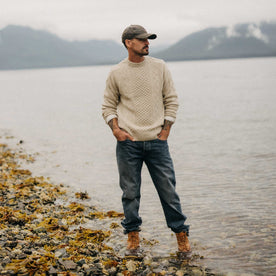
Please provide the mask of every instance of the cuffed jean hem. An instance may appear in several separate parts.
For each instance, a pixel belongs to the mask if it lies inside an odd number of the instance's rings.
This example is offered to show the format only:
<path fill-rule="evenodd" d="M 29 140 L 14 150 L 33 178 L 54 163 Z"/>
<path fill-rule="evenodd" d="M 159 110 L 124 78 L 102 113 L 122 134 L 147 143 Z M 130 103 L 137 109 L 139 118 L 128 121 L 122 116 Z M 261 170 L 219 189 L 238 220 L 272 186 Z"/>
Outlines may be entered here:
<path fill-rule="evenodd" d="M 132 230 L 124 229 L 124 232 L 122 233 L 127 234 L 131 232 L 140 232 L 141 230 L 139 227 L 138 229 Z"/>
<path fill-rule="evenodd" d="M 184 225 L 184 227 L 180 229 L 175 229 L 171 228 L 171 230 L 175 233 L 179 233 L 183 232 L 187 234 L 188 237 L 189 235 L 189 227 L 190 229 L 189 225 Z"/>

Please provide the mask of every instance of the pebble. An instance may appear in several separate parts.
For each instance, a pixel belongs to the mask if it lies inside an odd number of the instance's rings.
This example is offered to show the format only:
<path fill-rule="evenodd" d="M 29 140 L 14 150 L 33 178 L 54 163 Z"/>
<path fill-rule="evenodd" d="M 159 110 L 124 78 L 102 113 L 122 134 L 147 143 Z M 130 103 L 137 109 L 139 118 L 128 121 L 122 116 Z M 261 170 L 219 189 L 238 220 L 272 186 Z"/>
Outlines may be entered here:
<path fill-rule="evenodd" d="M 23 253 L 21 253 L 17 255 L 17 259 L 26 259 L 27 257 L 27 255 Z"/>
<path fill-rule="evenodd" d="M 184 275 L 184 271 L 183 270 L 180 270 L 176 271 L 175 275 L 178 276 L 183 276 Z"/>
<path fill-rule="evenodd" d="M 1 265 L 5 265 L 4 266 L 9 263 L 11 262 L 11 260 L 9 256 L 5 256 L 7 257 L 4 257 L 1 263 L 3 264 Z"/>
<path fill-rule="evenodd" d="M 152 272 L 159 275 L 162 271 L 162 269 L 160 268 L 156 268 L 152 270 Z"/>
<path fill-rule="evenodd" d="M 127 269 L 132 272 L 136 271 L 136 263 L 133 261 L 131 260 L 127 262 L 126 265 Z"/>
<path fill-rule="evenodd" d="M 65 270 L 72 270 L 76 269 L 77 265 L 76 263 L 70 260 L 67 260 L 63 261 L 59 260 L 59 263 L 65 267 Z"/>
<path fill-rule="evenodd" d="M 55 253 L 55 257 L 57 258 L 64 257 L 66 254 L 68 258 L 68 256 L 67 252 L 65 248 L 61 248 L 63 249 L 56 250 Z"/>
<path fill-rule="evenodd" d="M 48 272 L 49 272 L 50 276 L 52 274 L 57 274 L 58 270 L 57 272 L 57 269 L 52 266 L 51 266 Z"/>
<path fill-rule="evenodd" d="M 80 259 L 82 260 L 77 261 L 77 265 L 79 266 L 83 266 L 86 262 L 85 259 Z"/>
<path fill-rule="evenodd" d="M 90 268 L 89 265 L 85 264 L 83 264 L 82 267 L 85 271 L 89 269 Z"/>
<path fill-rule="evenodd" d="M 204 274 L 203 270 L 202 272 L 201 269 L 197 268 L 193 268 L 191 272 L 192 272 L 191 276 L 203 276 Z"/>

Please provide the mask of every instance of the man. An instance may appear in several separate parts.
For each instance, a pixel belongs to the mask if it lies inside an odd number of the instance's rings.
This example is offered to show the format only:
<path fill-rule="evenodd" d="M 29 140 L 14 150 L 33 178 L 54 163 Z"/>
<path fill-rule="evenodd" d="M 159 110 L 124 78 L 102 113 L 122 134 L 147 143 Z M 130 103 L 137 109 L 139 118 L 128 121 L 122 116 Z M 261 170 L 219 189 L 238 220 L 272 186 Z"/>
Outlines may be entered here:
<path fill-rule="evenodd" d="M 141 170 L 144 162 L 147 166 L 161 202 L 168 226 L 176 234 L 179 252 L 190 252 L 190 247 L 188 239 L 189 226 L 184 224 L 186 217 L 182 212 L 179 198 L 175 190 L 175 175 L 172 161 L 169 151 L 167 141 L 171 127 L 175 120 L 178 107 L 177 96 L 171 76 L 164 62 L 156 58 L 148 57 L 149 51 L 149 39 L 155 39 L 157 34 L 149 34 L 141 25 L 131 25 L 124 30 L 122 37 L 122 41 L 128 52 L 128 57 L 113 68 L 107 78 L 102 109 L 103 117 L 110 127 L 117 141 L 116 155 L 120 179 L 120 186 L 123 192 L 122 201 L 125 217 L 121 224 L 125 229 L 124 233 L 128 235 L 127 249 L 132 255 L 139 247 L 139 233 L 142 220 L 139 214 L 141 178 Z"/>

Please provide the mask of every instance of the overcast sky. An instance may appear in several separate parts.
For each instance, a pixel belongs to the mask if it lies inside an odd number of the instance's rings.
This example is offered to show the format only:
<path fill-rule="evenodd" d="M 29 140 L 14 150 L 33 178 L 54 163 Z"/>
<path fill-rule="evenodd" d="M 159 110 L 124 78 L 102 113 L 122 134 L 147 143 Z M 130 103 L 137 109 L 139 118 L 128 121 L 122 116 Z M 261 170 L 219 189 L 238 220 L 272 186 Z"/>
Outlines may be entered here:
<path fill-rule="evenodd" d="M 268 21 L 276 21 L 276 0 L 146 0 L 139 0 L 135 1 L 129 0 L 0 0 L 0 29 L 10 24 L 29 26 L 34 28 L 47 30 L 63 38 L 71 40 L 106 39 L 112 39 L 120 42 L 120 37 L 122 32 L 125 27 L 131 24 L 138 24 L 142 25 L 150 32 L 156 33 L 159 38 L 152 43 L 159 44 L 170 44 L 179 40 L 188 34 L 209 27 L 228 26 L 238 23 Z"/>

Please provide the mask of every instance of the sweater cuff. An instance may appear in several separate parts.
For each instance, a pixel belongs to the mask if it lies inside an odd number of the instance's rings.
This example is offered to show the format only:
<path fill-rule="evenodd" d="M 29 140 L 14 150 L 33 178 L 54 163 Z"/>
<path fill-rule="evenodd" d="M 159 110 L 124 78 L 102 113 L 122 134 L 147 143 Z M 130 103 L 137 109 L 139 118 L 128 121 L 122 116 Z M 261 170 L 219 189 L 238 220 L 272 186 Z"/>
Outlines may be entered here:
<path fill-rule="evenodd" d="M 174 123 L 175 122 L 175 118 L 169 116 L 165 116 L 164 119 L 166 120 Z"/>
<path fill-rule="evenodd" d="M 108 122 L 114 118 L 117 118 L 117 115 L 113 114 L 112 114 L 108 116 L 107 115 L 106 122 L 108 125 Z"/>

